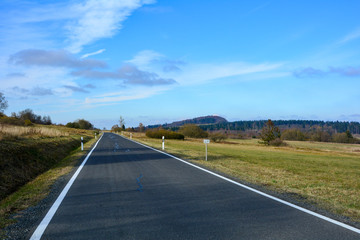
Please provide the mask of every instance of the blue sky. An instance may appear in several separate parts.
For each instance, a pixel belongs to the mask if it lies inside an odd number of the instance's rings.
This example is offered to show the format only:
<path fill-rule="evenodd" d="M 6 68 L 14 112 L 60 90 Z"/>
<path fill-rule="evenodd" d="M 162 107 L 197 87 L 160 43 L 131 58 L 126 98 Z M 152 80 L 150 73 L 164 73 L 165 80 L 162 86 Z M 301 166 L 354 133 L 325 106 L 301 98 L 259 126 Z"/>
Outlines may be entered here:
<path fill-rule="evenodd" d="M 54 123 L 64 123 L 81 118 L 89 119 L 98 128 L 110 127 L 118 122 L 120 115 L 124 118 L 127 126 L 137 126 L 141 121 L 144 125 L 169 122 L 206 115 L 220 115 L 231 121 L 265 119 L 295 119 L 360 121 L 360 34 L 359 1 L 267 1 L 209 0 L 205 1 L 133 0 L 105 0 L 45 1 L 1 0 L 0 6 L 0 89 L 10 104 L 6 114 L 30 108 L 38 115 L 50 115 Z"/>

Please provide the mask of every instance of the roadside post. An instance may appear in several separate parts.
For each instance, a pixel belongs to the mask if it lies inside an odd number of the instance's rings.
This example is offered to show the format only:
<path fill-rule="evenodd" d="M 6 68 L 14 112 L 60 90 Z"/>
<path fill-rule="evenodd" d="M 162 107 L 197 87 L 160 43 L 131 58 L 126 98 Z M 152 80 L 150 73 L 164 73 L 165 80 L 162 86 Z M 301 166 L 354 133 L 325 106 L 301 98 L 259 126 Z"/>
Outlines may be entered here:
<path fill-rule="evenodd" d="M 165 150 L 165 142 L 164 139 L 165 141 L 165 136 L 162 136 L 162 150 Z"/>
<path fill-rule="evenodd" d="M 208 152 L 207 148 L 208 150 L 207 146 L 210 142 L 210 140 L 208 139 L 204 139 L 205 149 L 206 155 L 205 153 L 206 157 L 206 162 L 208 158 L 208 153 L 206 152 Z"/>
<path fill-rule="evenodd" d="M 81 137 L 81 151 L 83 151 L 83 137 Z"/>
<path fill-rule="evenodd" d="M 95 139 L 97 139 L 97 134 L 95 132 Z"/>

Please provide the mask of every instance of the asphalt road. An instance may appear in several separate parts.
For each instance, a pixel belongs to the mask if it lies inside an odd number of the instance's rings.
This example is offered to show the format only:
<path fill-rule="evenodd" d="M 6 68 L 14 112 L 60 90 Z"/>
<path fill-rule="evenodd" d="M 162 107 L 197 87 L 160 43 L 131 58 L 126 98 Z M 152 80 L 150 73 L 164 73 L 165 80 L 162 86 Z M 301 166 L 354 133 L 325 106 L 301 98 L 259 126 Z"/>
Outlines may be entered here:
<path fill-rule="evenodd" d="M 103 137 L 83 168 L 47 227 L 41 239 L 225 239 L 325 239 L 360 239 L 360 234 L 351 231 L 275 201 L 245 189 L 165 155 L 113 134 L 106 133 Z M 137 180 L 142 175 L 139 185 Z M 142 191 L 137 190 L 142 185 Z"/>

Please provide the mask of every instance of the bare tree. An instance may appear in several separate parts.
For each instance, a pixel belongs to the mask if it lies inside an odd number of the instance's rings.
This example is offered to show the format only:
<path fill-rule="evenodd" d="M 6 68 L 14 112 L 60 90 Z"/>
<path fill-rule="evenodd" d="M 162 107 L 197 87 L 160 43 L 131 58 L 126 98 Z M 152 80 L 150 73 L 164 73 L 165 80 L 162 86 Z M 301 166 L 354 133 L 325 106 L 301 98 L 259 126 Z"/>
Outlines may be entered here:
<path fill-rule="evenodd" d="M 142 123 L 139 123 L 139 132 L 144 132 L 145 127 L 144 126 Z"/>
<path fill-rule="evenodd" d="M 0 113 L 4 113 L 3 112 L 6 108 L 7 110 L 8 104 L 7 100 L 6 100 L 4 95 L 2 95 L 4 94 L 0 92 Z"/>
<path fill-rule="evenodd" d="M 121 127 L 124 131 L 125 129 L 125 121 L 123 117 L 121 116 L 120 115 L 119 123 L 120 129 Z"/>

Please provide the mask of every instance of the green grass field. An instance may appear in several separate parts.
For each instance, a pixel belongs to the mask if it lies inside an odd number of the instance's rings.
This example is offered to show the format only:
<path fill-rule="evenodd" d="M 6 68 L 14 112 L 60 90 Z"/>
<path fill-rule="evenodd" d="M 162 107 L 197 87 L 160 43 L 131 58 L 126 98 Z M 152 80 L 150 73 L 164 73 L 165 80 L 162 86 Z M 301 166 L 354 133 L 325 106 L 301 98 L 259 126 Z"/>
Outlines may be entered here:
<path fill-rule="evenodd" d="M 331 143 L 287 141 L 287 147 L 276 147 L 260 145 L 256 139 L 246 140 L 228 140 L 223 143 L 209 143 L 208 148 L 208 161 L 205 161 L 205 147 L 201 139 L 188 139 L 184 141 L 174 140 L 166 140 L 166 151 L 177 156 L 230 175 L 242 180 L 259 185 L 280 193 L 286 193 L 304 201 L 314 204 L 333 213 L 349 217 L 354 221 L 360 222 L 360 145 Z M 133 139 L 156 148 L 161 148 L 161 140 L 147 138 L 144 134 L 133 134 Z"/>

